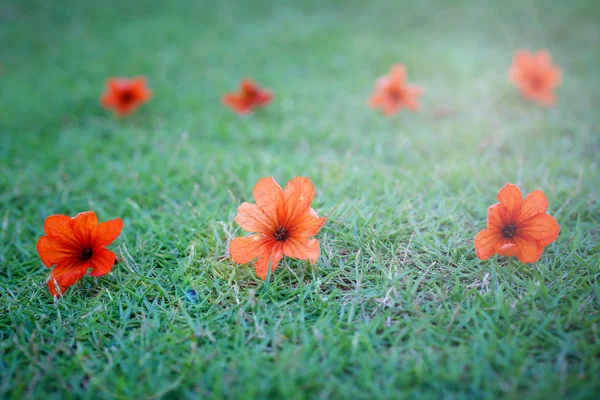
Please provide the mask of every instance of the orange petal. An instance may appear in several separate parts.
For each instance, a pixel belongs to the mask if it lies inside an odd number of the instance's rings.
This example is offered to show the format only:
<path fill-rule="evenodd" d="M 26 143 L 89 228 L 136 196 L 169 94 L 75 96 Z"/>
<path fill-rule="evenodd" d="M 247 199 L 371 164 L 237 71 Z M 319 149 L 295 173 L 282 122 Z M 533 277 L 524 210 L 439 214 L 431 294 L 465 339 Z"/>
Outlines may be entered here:
<path fill-rule="evenodd" d="M 50 276 L 50 277 L 47 283 L 49 290 L 52 295 L 56 297 L 60 297 L 66 293 L 67 287 L 61 286 L 60 286 L 57 281 Z"/>
<path fill-rule="evenodd" d="M 519 237 L 514 237 L 513 240 L 517 248 L 516 256 L 518 260 L 524 263 L 530 263 L 538 261 L 543 251 L 544 247 L 536 241 L 525 240 Z"/>
<path fill-rule="evenodd" d="M 309 260 L 312 264 L 316 263 L 320 255 L 320 244 L 316 239 L 312 239 L 308 240 L 304 239 L 288 238 L 284 243 L 283 252 L 286 256 L 302 260 Z"/>
<path fill-rule="evenodd" d="M 486 229 L 479 232 L 474 239 L 474 244 L 476 252 L 476 256 L 482 260 L 486 260 L 495 254 L 498 243 L 502 243 L 503 237 L 501 233 L 494 230 Z"/>
<path fill-rule="evenodd" d="M 535 61 L 536 63 L 539 67 L 543 67 L 548 66 L 552 64 L 552 61 L 551 56 L 549 52 L 545 50 L 539 50 L 534 56 Z"/>
<path fill-rule="evenodd" d="M 522 204 L 522 196 L 521 192 L 517 186 L 509 183 L 507 183 L 499 192 L 497 196 L 497 200 L 501 203 L 507 208 L 508 218 L 510 221 L 516 220 L 517 216 Z"/>
<path fill-rule="evenodd" d="M 245 202 L 238 208 L 238 213 L 234 220 L 241 228 L 248 232 L 256 232 L 266 234 L 270 233 L 277 229 L 277 214 L 270 216 L 265 214 L 261 208 L 253 204 Z"/>
<path fill-rule="evenodd" d="M 94 233 L 93 240 L 93 248 L 95 249 L 109 245 L 118 237 L 122 230 L 123 226 L 123 221 L 119 218 L 115 218 L 115 219 L 108 221 L 102 223 L 98 225 Z"/>
<path fill-rule="evenodd" d="M 64 227 L 65 222 L 71 219 L 69 216 L 63 215 L 52 215 L 47 217 L 44 223 L 44 230 L 47 235 L 52 236 L 56 235 L 60 235 Z"/>
<path fill-rule="evenodd" d="M 47 267 L 51 267 L 52 265 L 66 263 L 71 263 L 79 259 L 80 255 L 80 250 L 78 247 L 74 247 L 71 243 L 64 240 L 60 237 L 54 236 L 41 236 L 37 243 L 36 248 L 44 265 Z"/>
<path fill-rule="evenodd" d="M 90 262 L 83 262 L 79 260 L 73 263 L 57 265 L 57 267 L 52 270 L 50 279 L 51 283 L 54 279 L 61 288 L 68 288 L 74 284 L 84 276 L 87 271 Z"/>
<path fill-rule="evenodd" d="M 298 217 L 294 220 L 292 225 L 289 230 L 289 236 L 296 238 L 301 238 L 306 239 L 316 235 L 322 226 L 325 224 L 326 220 L 325 218 L 319 218 L 317 214 L 311 207 L 308 212 L 304 213 L 304 215 Z"/>
<path fill-rule="evenodd" d="M 92 269 L 90 275 L 96 277 L 105 275 L 111 271 L 114 265 L 116 257 L 115 253 L 104 248 L 97 249 L 99 250 L 94 250 L 92 258 L 90 260 L 90 266 Z"/>
<path fill-rule="evenodd" d="M 404 83 L 406 79 L 406 67 L 402 64 L 396 64 L 392 66 L 392 67 L 389 74 L 390 78 L 395 82 L 402 83 Z"/>
<path fill-rule="evenodd" d="M 507 223 L 508 219 L 508 209 L 504 205 L 500 203 L 496 203 L 488 208 L 488 214 L 486 222 L 487 228 L 501 232 L 504 228 Z"/>
<path fill-rule="evenodd" d="M 383 102 L 383 96 L 379 93 L 375 93 L 371 95 L 369 99 L 368 104 L 370 107 L 375 108 L 379 107 Z"/>
<path fill-rule="evenodd" d="M 69 222 L 75 238 L 76 238 L 78 244 L 79 244 L 83 247 L 87 247 L 91 248 L 92 246 L 93 235 L 98 225 L 98 220 L 94 211 L 88 211 L 77 214 L 74 218 L 72 218 Z"/>
<path fill-rule="evenodd" d="M 395 114 L 400 110 L 401 106 L 400 102 L 395 101 L 391 101 L 386 99 L 383 104 L 382 107 L 385 116 L 391 116 Z"/>
<path fill-rule="evenodd" d="M 256 273 L 260 279 L 265 280 L 267 276 L 269 267 L 269 263 L 271 263 L 271 274 L 275 271 L 280 261 L 283 256 L 282 246 L 281 242 L 275 242 L 270 251 L 266 253 L 261 255 L 254 264 Z"/>
<path fill-rule="evenodd" d="M 229 253 L 231 258 L 234 262 L 244 264 L 249 262 L 263 254 L 269 253 L 274 241 L 274 240 L 267 237 L 261 234 L 250 235 L 252 236 L 234 238 L 229 245 Z"/>
<path fill-rule="evenodd" d="M 543 246 L 547 246 L 555 240 L 559 234 L 560 228 L 556 220 L 552 216 L 545 214 L 538 214 L 519 224 L 517 231 L 517 236 L 525 240 L 538 241 Z"/>
<path fill-rule="evenodd" d="M 283 191 L 284 209 L 283 215 L 279 216 L 283 219 L 284 226 L 288 225 L 291 226 L 296 223 L 296 219 L 304 215 L 309 211 L 311 202 L 313 201 L 315 194 L 315 190 L 311 181 L 305 177 L 296 177 L 290 180 Z"/>
<path fill-rule="evenodd" d="M 258 207 L 262 209 L 265 215 L 269 216 L 271 220 L 276 221 L 281 210 L 283 197 L 283 192 L 280 186 L 276 182 L 273 177 L 266 177 L 259 180 L 253 189 L 252 193 Z"/>
<path fill-rule="evenodd" d="M 255 102 L 257 106 L 262 106 L 266 105 L 271 102 L 273 98 L 273 94 L 270 92 L 265 90 L 261 90 L 256 99 Z"/>
<path fill-rule="evenodd" d="M 540 190 L 535 190 L 526 196 L 523 202 L 522 206 L 520 210 L 518 219 L 522 222 L 538 214 L 546 212 L 548 206 L 548 202 L 546 197 L 544 193 Z"/>
<path fill-rule="evenodd" d="M 515 244 L 504 239 L 503 241 L 498 244 L 495 252 L 500 255 L 507 257 L 509 257 L 513 256 L 517 253 L 518 249 L 516 245 Z"/>

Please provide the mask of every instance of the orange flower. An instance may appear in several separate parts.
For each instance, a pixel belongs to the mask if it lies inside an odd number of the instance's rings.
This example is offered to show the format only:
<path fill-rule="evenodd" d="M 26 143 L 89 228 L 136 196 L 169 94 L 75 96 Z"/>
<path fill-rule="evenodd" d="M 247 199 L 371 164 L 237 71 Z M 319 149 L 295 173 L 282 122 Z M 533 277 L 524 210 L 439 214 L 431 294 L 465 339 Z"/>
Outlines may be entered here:
<path fill-rule="evenodd" d="M 531 53 L 522 50 L 515 53 L 513 59 L 513 63 L 509 71 L 509 78 L 519 89 L 523 97 L 536 102 L 541 105 L 548 106 L 555 104 L 556 98 L 553 91 L 559 84 L 561 80 L 561 72 L 560 68 L 552 64 L 551 56 L 548 52 L 543 50 L 536 53 Z"/>
<path fill-rule="evenodd" d="M 378 79 L 375 84 L 375 91 L 371 96 L 369 100 L 369 105 L 374 108 L 382 108 L 385 115 L 391 116 L 397 112 L 402 108 L 406 108 L 412 111 L 417 111 L 420 106 L 418 100 L 419 96 L 424 92 L 421 87 L 413 85 L 406 84 L 406 69 L 404 65 L 400 64 L 396 64 L 391 69 L 388 75 L 383 76 Z"/>
<path fill-rule="evenodd" d="M 240 84 L 240 89 L 239 93 L 228 93 L 224 95 L 222 100 L 224 104 L 232 108 L 237 113 L 241 115 L 250 113 L 256 108 L 262 107 L 270 103 L 273 97 L 271 92 L 263 89 L 250 79 L 244 78 Z"/>
<path fill-rule="evenodd" d="M 106 249 L 119 235 L 123 226 L 122 220 L 118 218 L 99 224 L 95 212 L 89 211 L 80 213 L 72 218 L 65 215 L 52 215 L 46 218 L 44 225 L 45 236 L 41 236 L 37 243 L 36 248 L 44 265 L 49 268 L 56 265 L 52 271 L 48 283 L 49 290 L 55 297 L 64 294 L 67 288 L 75 283 L 84 276 L 87 270 L 91 268 L 90 276 L 103 276 L 111 271 L 115 262 L 116 254 Z"/>
<path fill-rule="evenodd" d="M 487 228 L 479 232 L 474 239 L 474 243 L 477 256 L 484 261 L 496 253 L 505 256 L 516 256 L 521 262 L 526 263 L 536 262 L 540 257 L 545 247 L 552 243 L 558 236 L 560 228 L 556 220 L 546 213 L 548 202 L 543 192 L 539 190 L 532 192 L 523 200 L 522 195 L 517 186 L 508 183 L 498 193 L 497 198 L 499 202 L 488 208 Z"/>
<path fill-rule="evenodd" d="M 233 261 L 244 264 L 256 259 L 255 266 L 257 275 L 262 279 L 266 279 L 270 259 L 273 272 L 284 255 L 303 260 L 310 260 L 314 265 L 320 254 L 320 246 L 318 241 L 312 237 L 316 235 L 325 222 L 326 218 L 319 218 L 317 214 L 310 206 L 315 194 L 314 186 L 308 178 L 302 177 L 297 177 L 288 182 L 284 190 L 278 185 L 272 177 L 267 177 L 259 180 L 253 191 L 253 195 L 256 201 L 256 205 L 245 202 L 238 209 L 238 214 L 234 219 L 245 231 L 258 233 L 245 237 L 239 237 L 232 240 L 229 247 L 229 252 Z"/>
<path fill-rule="evenodd" d="M 148 89 L 145 78 L 141 77 L 131 79 L 125 78 L 109 78 L 106 82 L 106 90 L 101 99 L 101 104 L 108 109 L 113 109 L 118 116 L 125 116 L 135 111 L 143 104 L 150 100 L 152 96 L 152 92 Z"/>

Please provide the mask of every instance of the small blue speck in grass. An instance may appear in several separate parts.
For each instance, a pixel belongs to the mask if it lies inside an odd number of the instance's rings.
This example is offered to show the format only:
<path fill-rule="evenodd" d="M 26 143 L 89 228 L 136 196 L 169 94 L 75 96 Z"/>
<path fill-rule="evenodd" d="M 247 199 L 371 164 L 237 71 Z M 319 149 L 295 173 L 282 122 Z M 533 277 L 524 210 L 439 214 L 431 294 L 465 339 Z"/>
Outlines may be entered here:
<path fill-rule="evenodd" d="M 186 291 L 185 296 L 187 300 L 193 303 L 196 303 L 198 299 L 197 293 L 194 289 L 190 289 Z"/>

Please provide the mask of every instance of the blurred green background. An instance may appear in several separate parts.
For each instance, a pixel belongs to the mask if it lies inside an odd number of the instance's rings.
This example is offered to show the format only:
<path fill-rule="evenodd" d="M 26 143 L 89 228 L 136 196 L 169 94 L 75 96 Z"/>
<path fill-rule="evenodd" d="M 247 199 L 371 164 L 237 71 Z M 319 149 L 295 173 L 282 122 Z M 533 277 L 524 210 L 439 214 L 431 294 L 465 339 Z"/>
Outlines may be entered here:
<path fill-rule="evenodd" d="M 600 6 L 595 1 L 250 1 L 22 1 L 0 0 L 0 397 L 91 398 L 415 398 L 594 398 L 600 388 L 599 285 L 600 151 Z M 329 220 L 319 235 L 323 254 L 316 267 L 292 259 L 281 265 L 268 288 L 255 277 L 252 265 L 236 266 L 227 259 L 227 241 L 242 233 L 233 222 L 239 203 L 250 200 L 257 179 L 272 175 L 282 185 L 296 175 L 310 176 L 318 191 L 313 207 Z M 46 216 L 58 213 L 71 215 L 93 209 L 101 221 L 121 216 L 126 228 L 112 247 L 121 260 L 111 274 L 99 279 L 85 278 L 54 303 L 45 284 L 49 271 L 43 267 L 34 248 Z M 525 194 L 538 188 L 545 192 L 562 232 L 537 264 L 523 265 L 512 259 L 476 260 L 471 238 L 485 226 L 486 211 L 505 182 L 517 183 Z M 514 51 L 547 49 L 564 72 L 556 107 L 546 110 L 524 100 L 506 78 Z M 374 81 L 395 63 L 406 64 L 409 82 L 425 87 L 421 111 L 387 118 L 366 106 Z M 130 118 L 118 119 L 98 105 L 106 77 L 146 75 L 155 97 Z M 234 90 L 245 75 L 276 93 L 270 107 L 242 119 L 220 104 L 222 94 Z"/>

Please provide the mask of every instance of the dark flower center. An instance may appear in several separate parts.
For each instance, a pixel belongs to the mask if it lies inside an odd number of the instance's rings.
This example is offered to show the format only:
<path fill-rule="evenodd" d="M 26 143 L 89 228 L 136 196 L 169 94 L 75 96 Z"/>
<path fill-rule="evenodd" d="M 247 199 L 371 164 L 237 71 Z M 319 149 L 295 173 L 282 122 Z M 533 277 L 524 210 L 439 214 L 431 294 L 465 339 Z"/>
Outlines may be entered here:
<path fill-rule="evenodd" d="M 531 85 L 533 89 L 538 90 L 543 88 L 544 81 L 542 77 L 537 73 L 531 73 L 529 76 L 529 80 Z"/>
<path fill-rule="evenodd" d="M 85 248 L 81 253 L 80 257 L 81 259 L 86 261 L 90 259 L 91 258 L 93 254 L 92 249 L 88 248 Z"/>
<path fill-rule="evenodd" d="M 284 241 L 286 240 L 288 236 L 288 232 L 287 231 L 284 227 L 280 226 L 281 227 L 278 227 L 274 235 L 275 239 L 278 241 Z"/>
<path fill-rule="evenodd" d="M 123 103 L 131 103 L 135 98 L 134 94 L 130 91 L 128 90 L 124 90 L 126 91 L 121 92 L 120 98 Z"/>
<path fill-rule="evenodd" d="M 507 238 L 511 238 L 515 235 L 517 228 L 515 225 L 506 225 L 503 230 L 502 232 L 504 237 Z"/>
<path fill-rule="evenodd" d="M 398 90 L 393 90 L 389 92 L 389 95 L 393 101 L 397 102 L 401 100 L 403 98 L 403 94 L 402 91 Z"/>

